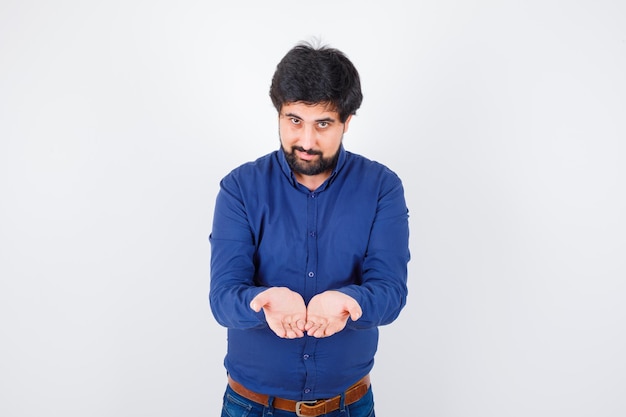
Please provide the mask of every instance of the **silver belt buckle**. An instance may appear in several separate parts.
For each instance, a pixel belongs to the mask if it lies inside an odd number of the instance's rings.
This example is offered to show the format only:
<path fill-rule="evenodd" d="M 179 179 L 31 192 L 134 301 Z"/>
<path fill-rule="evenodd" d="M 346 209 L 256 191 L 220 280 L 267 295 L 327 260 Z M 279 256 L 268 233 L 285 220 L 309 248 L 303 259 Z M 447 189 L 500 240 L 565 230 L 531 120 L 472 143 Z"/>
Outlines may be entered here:
<path fill-rule="evenodd" d="M 296 402 L 296 408 L 295 412 L 298 417 L 306 417 L 301 414 L 301 406 L 304 405 L 315 405 L 317 402 L 317 400 L 310 400 L 308 401 L 300 401 Z"/>

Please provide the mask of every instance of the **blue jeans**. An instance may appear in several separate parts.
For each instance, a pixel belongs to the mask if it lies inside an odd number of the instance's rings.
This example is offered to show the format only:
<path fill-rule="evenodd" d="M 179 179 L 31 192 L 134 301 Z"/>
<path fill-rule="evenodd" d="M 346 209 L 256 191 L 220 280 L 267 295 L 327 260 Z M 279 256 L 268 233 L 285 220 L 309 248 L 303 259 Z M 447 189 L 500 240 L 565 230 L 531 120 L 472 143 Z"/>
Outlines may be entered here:
<path fill-rule="evenodd" d="M 249 400 L 236 393 L 227 385 L 224 399 L 221 417 L 295 417 L 296 413 L 275 409 L 269 406 L 265 406 Z M 371 385 L 366 394 L 356 402 L 332 412 L 322 415 L 325 417 L 375 417 L 373 396 Z"/>

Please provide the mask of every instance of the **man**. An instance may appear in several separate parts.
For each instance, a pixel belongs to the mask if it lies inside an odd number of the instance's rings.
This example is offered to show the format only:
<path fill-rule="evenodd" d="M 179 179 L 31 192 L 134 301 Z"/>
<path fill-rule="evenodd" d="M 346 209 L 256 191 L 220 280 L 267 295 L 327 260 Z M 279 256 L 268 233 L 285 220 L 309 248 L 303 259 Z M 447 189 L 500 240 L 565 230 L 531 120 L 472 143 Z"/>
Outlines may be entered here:
<path fill-rule="evenodd" d="M 374 416 L 373 397 L 368 374 L 373 366 L 378 338 L 378 327 L 394 321 L 407 301 L 408 234 L 408 214 L 401 180 L 387 167 L 345 150 L 341 141 L 362 100 L 359 75 L 350 60 L 339 50 L 302 43 L 290 50 L 277 66 L 270 89 L 271 99 L 278 112 L 280 149 L 235 169 L 222 180 L 217 198 L 211 235 L 211 279 L 209 301 L 216 320 L 228 329 L 228 348 L 224 363 L 228 376 L 222 416 Z"/>

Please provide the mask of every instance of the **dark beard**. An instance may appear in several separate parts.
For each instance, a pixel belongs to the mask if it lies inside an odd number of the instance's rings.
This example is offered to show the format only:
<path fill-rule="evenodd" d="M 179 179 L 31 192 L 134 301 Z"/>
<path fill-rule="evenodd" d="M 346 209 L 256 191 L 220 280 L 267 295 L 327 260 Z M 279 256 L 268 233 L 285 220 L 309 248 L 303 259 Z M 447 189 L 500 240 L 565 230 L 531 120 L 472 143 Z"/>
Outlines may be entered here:
<path fill-rule="evenodd" d="M 339 157 L 339 149 L 335 154 L 328 158 L 322 158 L 322 152 L 310 150 L 306 151 L 301 147 L 294 146 L 289 153 L 284 147 L 282 148 L 289 166 L 294 173 L 310 176 L 312 176 L 331 171 L 336 167 Z M 312 155 L 318 155 L 320 158 L 316 161 L 302 161 L 298 159 L 295 153 L 296 150 Z"/>

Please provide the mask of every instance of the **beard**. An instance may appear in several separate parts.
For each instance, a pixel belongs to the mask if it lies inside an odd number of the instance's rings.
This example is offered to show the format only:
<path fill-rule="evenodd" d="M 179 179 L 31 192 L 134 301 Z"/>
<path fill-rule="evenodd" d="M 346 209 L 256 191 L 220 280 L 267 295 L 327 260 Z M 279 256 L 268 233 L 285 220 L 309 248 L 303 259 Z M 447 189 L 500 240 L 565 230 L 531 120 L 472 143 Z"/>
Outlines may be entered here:
<path fill-rule="evenodd" d="M 336 153 L 330 157 L 324 158 L 322 152 L 314 150 L 305 150 L 304 148 L 297 146 L 292 146 L 290 153 L 283 146 L 282 148 L 289 166 L 293 172 L 303 175 L 312 176 L 331 171 L 336 167 L 340 155 L 339 148 Z M 297 159 L 296 151 L 304 152 L 310 155 L 317 155 L 319 158 L 315 160 L 308 161 Z"/>

